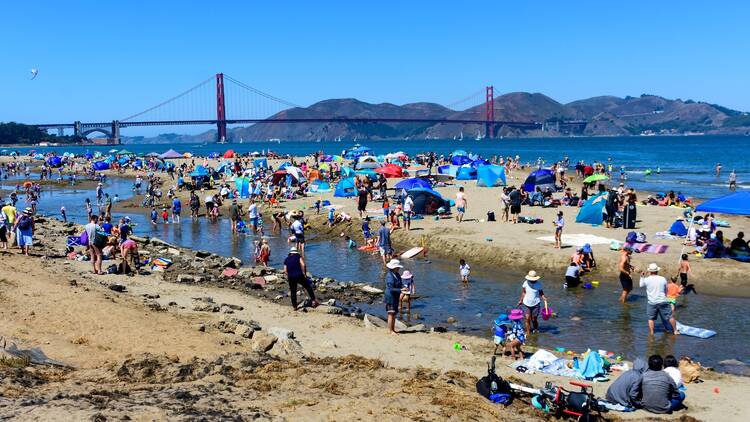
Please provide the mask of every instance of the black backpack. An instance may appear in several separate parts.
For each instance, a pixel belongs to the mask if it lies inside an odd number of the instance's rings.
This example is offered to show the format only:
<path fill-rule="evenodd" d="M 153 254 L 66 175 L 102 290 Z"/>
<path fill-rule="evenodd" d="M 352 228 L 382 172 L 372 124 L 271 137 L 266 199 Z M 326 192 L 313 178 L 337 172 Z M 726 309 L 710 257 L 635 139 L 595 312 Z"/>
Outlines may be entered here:
<path fill-rule="evenodd" d="M 24 215 L 20 217 L 18 224 L 18 228 L 22 230 L 26 230 L 30 229 L 32 224 L 31 219 L 31 218 L 25 215 Z"/>
<path fill-rule="evenodd" d="M 487 220 L 488 222 L 492 221 L 496 221 L 495 213 L 492 211 L 488 211 L 487 214 Z"/>
<path fill-rule="evenodd" d="M 509 383 L 497 375 L 495 371 L 495 363 L 496 357 L 492 356 L 490 363 L 488 365 L 488 374 L 477 381 L 476 388 L 477 392 L 484 397 L 488 399 L 491 394 L 510 394 L 511 391 Z"/>

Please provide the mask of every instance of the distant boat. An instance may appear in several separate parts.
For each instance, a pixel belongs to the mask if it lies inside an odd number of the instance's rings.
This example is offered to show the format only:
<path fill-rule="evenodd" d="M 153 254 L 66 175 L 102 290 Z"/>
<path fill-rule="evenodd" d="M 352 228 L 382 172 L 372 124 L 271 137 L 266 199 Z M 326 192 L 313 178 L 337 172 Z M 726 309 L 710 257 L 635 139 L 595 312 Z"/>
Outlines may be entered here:
<path fill-rule="evenodd" d="M 478 130 L 477 128 L 477 134 L 475 140 L 479 141 L 480 140 L 482 139 L 480 132 L 479 128 Z"/>
<path fill-rule="evenodd" d="M 342 140 L 341 136 L 337 136 L 339 137 L 336 137 L 334 141 L 337 142 L 341 142 Z"/>
<path fill-rule="evenodd" d="M 282 141 L 278 138 L 271 138 L 270 137 L 269 142 L 275 142 L 279 143 Z"/>
<path fill-rule="evenodd" d="M 462 132 L 461 130 L 460 135 L 458 139 L 459 141 L 463 141 L 463 130 Z"/>

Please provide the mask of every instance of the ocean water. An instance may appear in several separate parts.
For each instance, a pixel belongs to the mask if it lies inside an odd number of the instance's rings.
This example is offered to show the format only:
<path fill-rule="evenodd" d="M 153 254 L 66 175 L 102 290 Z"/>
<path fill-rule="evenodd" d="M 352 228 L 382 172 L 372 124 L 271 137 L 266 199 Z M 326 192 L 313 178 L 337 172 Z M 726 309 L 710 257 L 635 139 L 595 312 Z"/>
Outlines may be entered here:
<path fill-rule="evenodd" d="M 670 190 L 703 199 L 717 197 L 728 193 L 728 174 L 734 169 L 738 176 L 738 189 L 750 189 L 750 136 L 653 136 L 649 137 L 588 137 L 501 139 L 485 140 L 406 140 L 360 141 L 362 145 L 372 148 L 376 154 L 401 151 L 411 155 L 421 152 L 430 151 L 447 155 L 458 148 L 487 157 L 496 155 L 521 157 L 522 162 L 536 163 L 538 157 L 550 164 L 567 156 L 573 166 L 578 160 L 607 162 L 610 157 L 615 168 L 615 180 L 619 180 L 619 166 L 624 165 L 628 184 L 639 190 L 654 192 L 666 192 Z M 201 155 L 233 149 L 237 152 L 272 151 L 283 154 L 301 155 L 319 151 L 329 154 L 339 154 L 345 149 L 352 149 L 354 140 L 343 140 L 339 142 L 330 141 L 312 142 L 283 141 L 279 142 L 250 142 L 241 144 L 175 145 L 141 145 L 133 144 L 121 146 L 136 153 L 163 152 L 170 148 Z M 77 146 L 71 147 L 22 148 L 17 149 L 25 152 L 34 149 L 40 152 L 55 150 L 60 153 L 66 151 L 81 153 L 88 151 L 109 151 L 113 146 Z M 716 177 L 714 169 L 717 163 L 722 163 L 722 176 Z M 652 175 L 645 175 L 650 168 Z"/>
<path fill-rule="evenodd" d="M 593 289 L 563 289 L 561 274 L 543 274 L 544 290 L 559 317 L 541 323 L 541 333 L 529 339 L 530 344 L 551 349 L 558 347 L 581 352 L 588 348 L 609 350 L 628 359 L 653 353 L 689 355 L 706 365 L 725 371 L 749 373 L 747 367 L 726 367 L 718 363 L 726 359 L 735 359 L 750 364 L 750 299 L 711 296 L 702 294 L 686 297 L 677 311 L 678 319 L 685 324 L 717 330 L 720 334 L 708 340 L 658 333 L 653 339 L 647 335 L 646 300 L 644 293 L 638 290 L 626 306 L 618 304 L 619 284 L 616 280 L 600 279 L 600 287 Z M 472 281 L 468 285 L 458 282 L 458 262 L 428 257 L 407 260 L 403 263 L 415 276 L 417 293 L 421 298 L 413 303 L 412 312 L 421 316 L 421 322 L 484 337 L 491 341 L 490 326 L 497 314 L 508 311 L 518 300 L 523 273 L 486 266 L 479 262 L 472 262 Z M 213 223 L 205 220 L 193 221 L 188 217 L 181 224 L 151 225 L 146 215 L 129 213 L 135 224 L 135 233 L 142 236 L 153 236 L 187 247 L 207 250 L 226 256 L 238 256 L 248 263 L 252 255 L 254 236 L 230 236 L 230 222 L 223 218 Z M 346 248 L 343 240 L 318 240 L 312 235 L 306 249 L 309 270 L 316 275 L 332 277 L 341 281 L 365 282 L 380 288 L 384 287 L 382 266 L 377 256 Z M 69 220 L 85 224 L 84 199 L 96 197 L 91 189 L 70 188 L 43 191 L 39 206 L 41 214 L 59 216 L 59 206 L 66 206 Z M 266 231 L 270 236 L 271 266 L 280 266 L 288 250 L 287 233 L 271 234 L 271 222 L 266 219 Z M 106 182 L 105 191 L 127 199 L 131 194 L 132 182 L 115 177 Z M 364 310 L 384 317 L 384 307 L 377 303 L 373 305 L 360 304 Z M 12 178 L 0 182 L 0 190 L 13 188 L 19 180 Z M 457 324 L 449 325 L 444 322 L 451 316 L 458 320 Z"/>

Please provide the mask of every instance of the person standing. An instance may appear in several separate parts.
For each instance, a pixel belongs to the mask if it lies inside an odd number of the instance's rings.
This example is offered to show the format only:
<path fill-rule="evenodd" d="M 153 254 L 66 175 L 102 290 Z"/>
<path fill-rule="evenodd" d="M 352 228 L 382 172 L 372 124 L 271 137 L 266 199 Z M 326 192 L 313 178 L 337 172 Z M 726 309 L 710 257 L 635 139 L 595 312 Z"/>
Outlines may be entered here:
<path fill-rule="evenodd" d="M 248 218 L 251 225 L 252 225 L 253 233 L 256 233 L 258 230 L 258 213 L 257 204 L 251 199 L 248 209 Z"/>
<path fill-rule="evenodd" d="M 295 238 L 296 247 L 300 254 L 304 257 L 305 240 L 304 231 L 304 223 L 301 214 L 297 211 L 292 213 L 293 222 L 290 227 L 291 231 Z"/>
<path fill-rule="evenodd" d="M 357 192 L 358 202 L 358 211 L 361 218 L 365 218 L 367 214 L 366 209 L 368 197 L 369 193 L 363 183 L 358 188 Z"/>
<path fill-rule="evenodd" d="M 181 205 L 182 207 L 181 200 L 176 195 L 173 199 L 172 208 L 172 223 L 180 223 Z"/>
<path fill-rule="evenodd" d="M 521 194 L 519 190 L 512 187 L 509 194 L 510 204 L 510 211 L 512 218 L 513 225 L 517 223 L 518 216 L 521 212 Z"/>
<path fill-rule="evenodd" d="M 667 299 L 667 280 L 662 276 L 658 275 L 660 269 L 656 263 L 652 263 L 648 265 L 647 272 L 642 272 L 639 285 L 646 288 L 647 292 L 647 311 L 649 331 L 652 337 L 654 334 L 654 324 L 658 315 L 666 329 L 668 321 L 671 326 L 672 330 L 675 335 L 679 335 L 676 324 L 675 318 L 673 317 L 672 308 Z"/>
<path fill-rule="evenodd" d="M 631 263 L 632 249 L 626 246 L 622 248 L 618 265 L 619 275 L 619 280 L 621 284 L 622 290 L 620 297 L 620 302 L 624 304 L 627 300 L 629 294 L 633 288 L 632 274 L 633 268 Z"/>
<path fill-rule="evenodd" d="M 555 233 L 554 237 L 555 241 L 555 246 L 553 247 L 560 249 L 561 247 L 561 238 L 563 230 L 565 223 L 563 216 L 563 212 L 559 211 L 556 218 L 553 223 L 555 227 Z"/>
<path fill-rule="evenodd" d="M 457 212 L 456 219 L 458 222 L 462 222 L 466 210 L 467 204 L 467 200 L 464 191 L 464 187 L 460 187 L 458 192 L 456 195 L 456 202 Z"/>
<path fill-rule="evenodd" d="M 18 245 L 23 253 L 27 256 L 29 255 L 29 250 L 33 243 L 34 221 L 31 208 L 26 208 L 20 216 L 15 221 L 14 230 L 12 231 L 16 232 L 16 237 Z"/>
<path fill-rule="evenodd" d="M 403 207 L 403 217 L 404 227 L 406 231 L 410 231 L 411 218 L 413 210 L 414 205 L 414 201 L 408 194 L 404 200 Z"/>
<path fill-rule="evenodd" d="M 284 262 L 284 272 L 287 277 L 290 289 L 290 295 L 292 307 L 296 311 L 298 306 L 297 299 L 297 290 L 298 286 L 302 286 L 312 303 L 312 307 L 317 307 L 318 303 L 316 300 L 314 292 L 307 278 L 307 270 L 305 262 L 296 247 L 292 247 L 287 257 Z"/>
<path fill-rule="evenodd" d="M 399 307 L 399 301 L 403 284 L 399 270 L 403 267 L 398 259 L 392 259 L 386 263 L 387 270 L 385 277 L 385 281 L 386 287 L 384 291 L 384 301 L 386 306 L 388 331 L 392 335 L 398 334 L 395 330 L 395 325 L 396 313 Z"/>
<path fill-rule="evenodd" d="M 523 310 L 525 317 L 525 326 L 527 334 L 531 334 L 532 330 L 538 331 L 538 318 L 541 308 L 541 302 L 546 301 L 546 297 L 543 291 L 542 284 L 540 278 L 534 270 L 528 272 L 522 285 L 521 294 L 517 306 Z"/>
<path fill-rule="evenodd" d="M 5 201 L 5 205 L 0 211 L 5 217 L 5 221 L 4 221 L 7 231 L 8 240 L 8 244 L 12 247 L 14 245 L 16 236 L 15 230 L 13 230 L 14 225 L 16 220 L 18 216 L 17 210 L 12 201 L 12 200 Z"/>
<path fill-rule="evenodd" d="M 501 200 L 502 210 L 501 221 L 508 222 L 509 220 L 510 198 L 508 195 L 506 188 L 503 188 L 500 198 Z"/>
<path fill-rule="evenodd" d="M 378 230 L 378 239 L 377 243 L 382 260 L 384 265 L 391 259 L 393 253 L 390 235 L 390 231 L 386 225 L 386 221 L 381 221 L 381 226 Z"/>
<path fill-rule="evenodd" d="M 102 254 L 101 245 L 98 245 L 96 240 L 97 232 L 102 230 L 98 223 L 98 216 L 92 215 L 89 219 L 89 223 L 84 226 L 88 239 L 88 250 L 89 252 L 94 274 L 102 274 L 101 265 L 102 267 Z"/>
<path fill-rule="evenodd" d="M 231 228 L 232 234 L 237 234 L 237 224 L 240 219 L 240 211 L 239 206 L 236 199 L 233 199 L 230 208 L 230 212 Z"/>
<path fill-rule="evenodd" d="M 731 191 L 735 191 L 736 189 L 737 182 L 737 178 L 735 170 L 730 171 L 729 180 L 729 188 Z"/>

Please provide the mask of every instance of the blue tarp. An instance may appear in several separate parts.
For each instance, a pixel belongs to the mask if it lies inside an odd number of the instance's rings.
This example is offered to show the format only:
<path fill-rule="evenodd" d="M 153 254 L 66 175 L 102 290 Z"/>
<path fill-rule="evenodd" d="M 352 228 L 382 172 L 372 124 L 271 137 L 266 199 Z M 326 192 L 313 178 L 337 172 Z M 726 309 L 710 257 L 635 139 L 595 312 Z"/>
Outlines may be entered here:
<path fill-rule="evenodd" d="M 701 204 L 696 207 L 696 212 L 709 212 L 739 215 L 750 215 L 750 192 L 737 192 L 728 195 L 710 200 Z"/>
<path fill-rule="evenodd" d="M 603 193 L 589 198 L 582 206 L 576 218 L 576 223 L 581 223 L 595 225 L 601 225 L 603 221 L 602 212 L 606 203 L 607 193 Z"/>
<path fill-rule="evenodd" d="M 354 178 L 347 178 L 339 181 L 336 186 L 334 196 L 337 197 L 354 197 L 357 193 L 354 182 Z"/>
<path fill-rule="evenodd" d="M 477 168 L 477 186 L 491 187 L 507 185 L 506 184 L 505 167 L 496 165 L 484 165 Z"/>
<path fill-rule="evenodd" d="M 477 169 L 469 165 L 465 165 L 458 168 L 456 175 L 456 180 L 477 180 Z"/>
<path fill-rule="evenodd" d="M 110 167 L 109 163 L 102 161 L 97 161 L 92 164 L 93 169 L 97 171 L 106 170 L 110 168 Z"/>
<path fill-rule="evenodd" d="M 190 173 L 189 172 L 189 176 L 194 177 L 205 177 L 209 175 L 207 169 L 203 166 L 200 165 L 195 168 L 195 170 Z"/>
<path fill-rule="evenodd" d="M 263 159 L 257 159 L 253 161 L 253 166 L 256 168 L 268 168 L 268 162 L 266 158 L 261 158 Z"/>
<path fill-rule="evenodd" d="M 678 219 L 672 225 L 669 230 L 669 234 L 677 236 L 683 237 L 681 236 L 686 236 L 688 232 L 687 228 L 683 224 L 682 220 Z"/>
<path fill-rule="evenodd" d="M 532 172 L 527 178 L 523 185 L 524 191 L 531 193 L 535 192 L 536 187 L 540 187 L 543 192 L 549 187 L 553 191 L 555 191 L 555 178 L 553 172 L 549 169 L 540 169 Z"/>
<path fill-rule="evenodd" d="M 395 189 L 401 189 L 410 190 L 414 188 L 420 187 L 425 188 L 433 188 L 430 182 L 424 179 L 416 178 L 411 178 L 403 180 L 395 185 Z"/>
<path fill-rule="evenodd" d="M 470 158 L 466 156 L 461 155 L 459 156 L 453 156 L 451 159 L 451 164 L 458 166 L 460 166 L 466 164 L 471 164 L 473 160 Z"/>
<path fill-rule="evenodd" d="M 62 161 L 61 157 L 57 156 L 52 156 L 54 157 L 49 157 L 47 160 L 47 164 L 53 167 L 58 167 L 62 165 Z"/>

